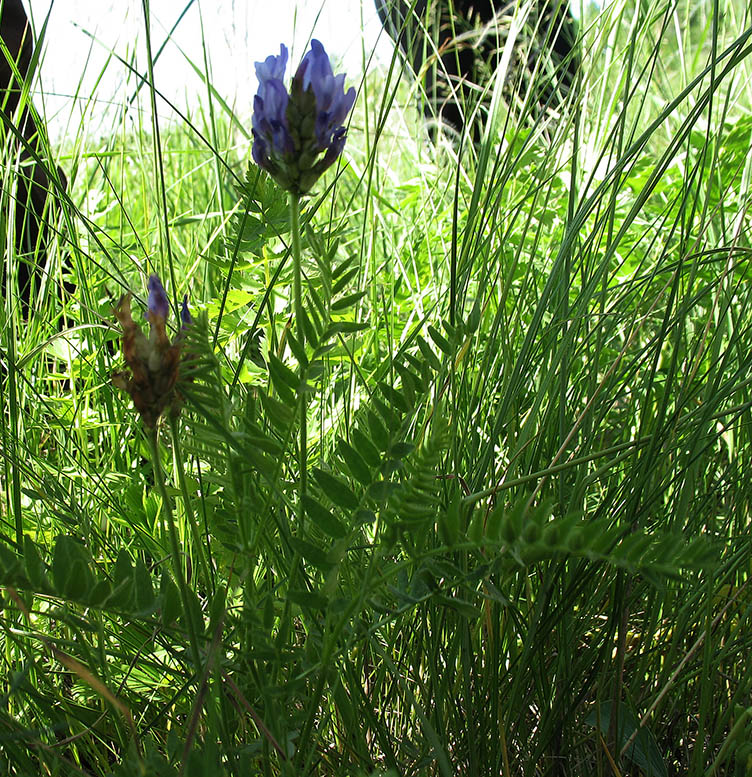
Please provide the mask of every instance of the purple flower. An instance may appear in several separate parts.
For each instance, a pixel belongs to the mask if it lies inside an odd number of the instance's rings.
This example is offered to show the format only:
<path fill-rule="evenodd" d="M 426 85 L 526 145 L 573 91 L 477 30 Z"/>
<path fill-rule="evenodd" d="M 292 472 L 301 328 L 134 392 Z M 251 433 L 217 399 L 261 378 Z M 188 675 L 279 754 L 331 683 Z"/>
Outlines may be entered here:
<path fill-rule="evenodd" d="M 148 294 L 148 299 L 147 306 L 148 310 L 147 317 L 150 322 L 155 323 L 159 317 L 164 322 L 167 318 L 169 307 L 169 303 L 163 286 L 160 279 L 156 274 L 151 274 L 147 282 Z"/>
<path fill-rule="evenodd" d="M 263 62 L 256 62 L 255 67 L 258 79 L 262 83 L 272 80 L 283 80 L 288 58 L 288 50 L 284 44 L 280 44 L 280 56 L 269 55 Z"/>
<path fill-rule="evenodd" d="M 344 147 L 344 130 L 343 123 L 354 104 L 356 93 L 353 87 L 344 93 L 344 74 L 334 76 L 329 59 L 321 43 L 317 40 L 311 40 L 311 49 L 303 58 L 293 79 L 301 82 L 302 91 L 312 89 L 316 99 L 316 134 L 320 151 L 328 150 L 332 144 L 335 135 L 341 138 L 341 146 Z M 335 156 L 340 153 L 341 147 Z"/>
<path fill-rule="evenodd" d="M 193 322 L 190 312 L 188 308 L 187 299 L 187 293 L 183 299 L 181 309 L 181 314 L 180 314 L 182 325 L 181 330 L 187 329 Z"/>
<path fill-rule="evenodd" d="M 268 158 L 269 152 L 280 154 L 294 150 L 287 126 L 287 119 L 286 115 L 289 97 L 283 82 L 288 56 L 287 48 L 281 43 L 279 56 L 270 55 L 262 62 L 256 62 L 255 67 L 259 85 L 258 91 L 254 99 L 254 111 L 252 119 L 252 131 L 255 140 L 252 151 L 253 157 L 259 166 L 264 167 L 263 161 Z"/>
<path fill-rule="evenodd" d="M 344 92 L 344 74 L 334 76 L 328 56 L 320 42 L 313 39 L 310 51 L 304 56 L 293 78 L 290 93 L 286 90 L 283 81 L 288 55 L 286 47 L 281 44 L 279 56 L 269 56 L 262 62 L 255 63 L 259 86 L 254 102 L 252 129 L 254 139 L 252 154 L 254 161 L 274 178 L 280 186 L 298 195 L 305 194 L 328 167 L 334 163 L 344 148 L 346 137 L 344 122 L 354 103 L 356 95 L 354 87 Z"/>

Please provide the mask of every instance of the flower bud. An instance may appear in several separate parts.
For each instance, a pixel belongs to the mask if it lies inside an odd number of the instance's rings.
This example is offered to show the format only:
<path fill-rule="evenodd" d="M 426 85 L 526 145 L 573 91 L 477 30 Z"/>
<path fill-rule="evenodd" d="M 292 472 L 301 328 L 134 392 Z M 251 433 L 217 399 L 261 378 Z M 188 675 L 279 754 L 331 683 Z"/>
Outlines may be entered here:
<path fill-rule="evenodd" d="M 148 339 L 132 318 L 130 293 L 122 296 L 114 312 L 123 330 L 122 343 L 123 355 L 128 369 L 113 373 L 112 380 L 114 385 L 128 393 L 147 428 L 154 428 L 166 408 L 179 408 L 183 402 L 175 390 L 181 361 L 182 334 L 192 321 L 187 305 L 187 295 L 183 301 L 181 313 L 182 329 L 171 343 L 167 335 L 166 326 L 169 304 L 163 285 L 157 275 L 151 275 L 148 282 L 147 318 L 150 328 Z"/>

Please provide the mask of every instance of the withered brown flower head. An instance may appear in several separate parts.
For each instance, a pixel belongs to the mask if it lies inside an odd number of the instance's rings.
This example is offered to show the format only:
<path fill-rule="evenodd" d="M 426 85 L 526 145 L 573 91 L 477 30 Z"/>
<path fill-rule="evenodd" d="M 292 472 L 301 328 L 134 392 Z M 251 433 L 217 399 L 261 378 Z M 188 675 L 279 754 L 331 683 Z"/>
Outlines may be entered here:
<path fill-rule="evenodd" d="M 165 292 L 159 277 L 155 274 L 150 276 L 148 283 L 149 292 L 147 317 L 150 327 L 148 340 L 140 327 L 133 320 L 131 310 L 131 293 L 126 293 L 120 300 L 115 310 L 115 314 L 123 330 L 122 343 L 123 354 L 128 370 L 113 373 L 112 381 L 115 386 L 127 392 L 131 397 L 147 428 L 154 428 L 161 414 L 169 407 L 178 413 L 182 402 L 175 389 L 179 372 L 183 331 L 191 322 L 186 300 L 183 301 L 182 319 L 183 327 L 171 343 L 168 337 L 165 327 L 169 306 Z"/>

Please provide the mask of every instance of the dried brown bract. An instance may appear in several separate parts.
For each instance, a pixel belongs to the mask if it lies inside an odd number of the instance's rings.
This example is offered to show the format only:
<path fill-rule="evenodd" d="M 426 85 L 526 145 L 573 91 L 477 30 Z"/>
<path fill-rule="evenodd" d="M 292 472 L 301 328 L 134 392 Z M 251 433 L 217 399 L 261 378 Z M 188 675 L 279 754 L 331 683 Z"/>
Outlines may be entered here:
<path fill-rule="evenodd" d="M 150 327 L 149 338 L 132 319 L 130 293 L 123 296 L 114 311 L 123 331 L 122 348 L 127 369 L 113 373 L 112 378 L 113 385 L 127 392 L 147 427 L 154 428 L 163 412 L 169 408 L 178 413 L 183 402 L 175 389 L 180 369 L 183 330 L 192 322 L 184 300 L 181 316 L 183 327 L 171 343 L 164 328 L 169 307 L 166 295 L 158 276 L 152 275 L 149 279 L 148 319 Z"/>

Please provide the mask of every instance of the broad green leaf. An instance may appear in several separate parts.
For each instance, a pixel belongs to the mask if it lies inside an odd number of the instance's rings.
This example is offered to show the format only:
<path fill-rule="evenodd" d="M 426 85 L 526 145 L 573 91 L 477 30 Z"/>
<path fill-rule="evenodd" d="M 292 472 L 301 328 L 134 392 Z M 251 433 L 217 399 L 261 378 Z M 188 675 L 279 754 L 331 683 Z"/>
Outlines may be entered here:
<path fill-rule="evenodd" d="M 88 595 L 88 603 L 95 607 L 105 607 L 111 598 L 112 588 L 109 582 L 105 580 L 98 580 Z"/>
<path fill-rule="evenodd" d="M 83 600 L 94 587 L 95 580 L 90 567 L 91 559 L 89 554 L 82 544 L 71 538 L 61 534 L 56 541 L 53 556 L 52 572 L 57 596 L 76 600 Z"/>
<path fill-rule="evenodd" d="M 387 404 L 374 393 L 371 397 L 371 404 L 381 416 L 385 423 L 388 429 L 392 431 L 392 437 L 400 425 L 400 417 L 396 408 Z"/>
<path fill-rule="evenodd" d="M 350 321 L 336 321 L 331 323 L 325 334 L 322 336 L 322 340 L 327 340 L 335 334 L 349 334 L 362 331 L 368 328 L 368 323 L 362 323 Z"/>
<path fill-rule="evenodd" d="M 631 761 L 648 777 L 668 777 L 668 771 L 654 737 L 647 727 L 640 727 L 639 722 L 630 709 L 622 703 L 618 703 L 618 723 L 617 742 L 619 751 L 634 734 L 634 739 L 623 756 Z M 609 700 L 601 703 L 599 707 L 595 706 L 585 719 L 586 725 L 598 728 L 603 735 L 607 735 L 611 727 L 611 717 L 613 713 L 613 702 Z"/>
<path fill-rule="evenodd" d="M 428 363 L 436 372 L 440 372 L 442 368 L 441 362 L 436 355 L 433 350 L 427 342 L 422 336 L 418 335 L 416 339 L 421 353 Z"/>
<path fill-rule="evenodd" d="M 438 527 L 442 541 L 451 548 L 458 542 L 460 531 L 461 507 L 461 500 L 459 496 L 453 498 L 445 512 L 441 512 L 438 517 Z"/>
<path fill-rule="evenodd" d="M 367 416 L 368 427 L 372 438 L 376 446 L 382 451 L 386 451 L 389 446 L 390 439 L 386 428 L 379 417 L 370 409 L 367 412 Z"/>
<path fill-rule="evenodd" d="M 276 388 L 279 383 L 294 393 L 297 391 L 300 382 L 295 372 L 288 367 L 274 354 L 270 352 L 268 355 L 268 364 L 270 375 Z"/>
<path fill-rule="evenodd" d="M 391 405 L 401 412 L 404 413 L 408 412 L 410 405 L 400 391 L 395 389 L 385 381 L 380 381 L 377 385 Z"/>
<path fill-rule="evenodd" d="M 287 343 L 294 356 L 301 365 L 306 366 L 308 365 L 308 360 L 305 349 L 293 331 L 288 331 L 287 336 Z"/>
<path fill-rule="evenodd" d="M 134 587 L 133 585 L 135 610 L 140 614 L 144 614 L 150 612 L 153 608 L 155 604 L 155 598 L 150 575 L 143 561 L 139 558 L 137 559 L 134 571 Z"/>
<path fill-rule="evenodd" d="M 315 592 L 299 590 L 289 590 L 286 597 L 293 603 L 306 609 L 323 610 L 327 608 L 328 601 L 327 598 Z"/>
<path fill-rule="evenodd" d="M 182 610 L 179 592 L 169 573 L 164 571 L 161 577 L 160 589 L 161 609 L 161 616 L 162 622 L 165 626 L 169 626 L 178 620 Z"/>
<path fill-rule="evenodd" d="M 202 631 L 204 627 L 203 622 L 203 618 L 200 601 L 192 588 L 188 587 L 186 589 L 186 593 L 188 601 L 188 606 L 191 612 L 192 617 L 197 628 Z M 181 606 L 180 621 L 187 627 L 188 616 Z"/>
<path fill-rule="evenodd" d="M 421 382 L 419 377 L 414 374 L 405 366 L 395 361 L 394 368 L 401 379 L 401 390 L 405 397 L 409 408 L 415 405 L 416 395 L 419 391 Z"/>
<path fill-rule="evenodd" d="M 134 580 L 134 574 L 130 556 L 127 551 L 123 548 L 118 555 L 113 572 L 113 588 L 111 596 L 111 601 L 115 606 L 125 610 L 133 610 L 135 603 Z"/>
<path fill-rule="evenodd" d="M 331 308 L 332 312 L 340 312 L 355 305 L 359 301 L 367 294 L 364 290 L 360 292 L 356 292 L 339 298 L 331 303 Z"/>
<path fill-rule="evenodd" d="M 306 341 L 314 347 L 318 344 L 319 338 L 319 333 L 316 328 L 313 321 L 309 315 L 305 307 L 302 307 L 300 312 L 301 314 L 300 324 L 305 335 Z"/>
<path fill-rule="evenodd" d="M 53 589 L 47 574 L 46 566 L 43 561 L 36 545 L 28 535 L 24 535 L 24 556 L 26 571 L 29 580 L 36 591 L 44 593 L 52 593 Z"/>
<path fill-rule="evenodd" d="M 314 468 L 313 475 L 316 481 L 322 490 L 333 503 L 345 509 L 353 510 L 358 507 L 359 501 L 353 492 L 343 480 L 319 468 Z"/>
<path fill-rule="evenodd" d="M 331 277 L 336 280 L 351 268 L 357 257 L 357 255 L 353 255 L 344 260 L 332 270 Z M 351 271 L 353 274 L 357 273 L 357 268 Z"/>
<path fill-rule="evenodd" d="M 362 484 L 366 486 L 369 485 L 373 478 L 369 467 L 361 455 L 348 443 L 344 439 L 340 439 L 337 446 L 337 449 L 345 463 L 352 476 Z"/>
<path fill-rule="evenodd" d="M 259 396 L 264 409 L 272 423 L 279 428 L 286 429 L 293 422 L 294 413 L 292 409 L 278 400 L 270 396 L 265 391 L 259 391 Z"/>
<path fill-rule="evenodd" d="M 295 552 L 299 553 L 301 557 L 314 566 L 324 571 L 327 571 L 333 566 L 327 557 L 327 551 L 322 549 L 303 539 L 293 536 L 289 538 L 291 546 Z"/>
<path fill-rule="evenodd" d="M 305 494 L 303 497 L 303 503 L 306 515 L 310 518 L 313 523 L 327 535 L 334 538 L 340 538 L 345 536 L 348 532 L 347 528 L 330 511 L 309 495 Z"/>
<path fill-rule="evenodd" d="M 436 328 L 430 324 L 428 327 L 428 332 L 434 342 L 444 354 L 451 357 L 453 353 L 453 349 L 450 344 Z"/>
<path fill-rule="evenodd" d="M 370 485 L 368 489 L 368 494 L 370 498 L 379 503 L 385 502 L 395 491 L 399 487 L 394 483 L 387 480 L 377 480 Z"/>
<path fill-rule="evenodd" d="M 26 575 L 23 569 L 23 563 L 21 558 L 7 548 L 2 544 L 0 544 L 0 580 L 3 584 L 14 586 L 22 585 L 26 578 Z"/>
<path fill-rule="evenodd" d="M 455 597 L 446 596 L 441 594 L 437 594 L 432 598 L 436 602 L 454 610 L 466 619 L 476 621 L 481 615 L 481 610 L 477 607 L 469 602 Z"/>
<path fill-rule="evenodd" d="M 367 436 L 360 429 L 356 428 L 352 430 L 351 435 L 353 446 L 371 468 L 376 468 L 382 463 L 382 458 L 378 450 Z"/>
<path fill-rule="evenodd" d="M 348 283 L 356 277 L 359 271 L 359 267 L 353 267 L 339 277 L 334 276 L 336 279 L 332 286 L 331 296 L 334 297 L 342 291 L 346 287 Z"/>
<path fill-rule="evenodd" d="M 407 442 L 401 441 L 393 444 L 389 451 L 390 455 L 398 459 L 401 459 L 409 455 L 414 449 L 414 444 Z"/>

